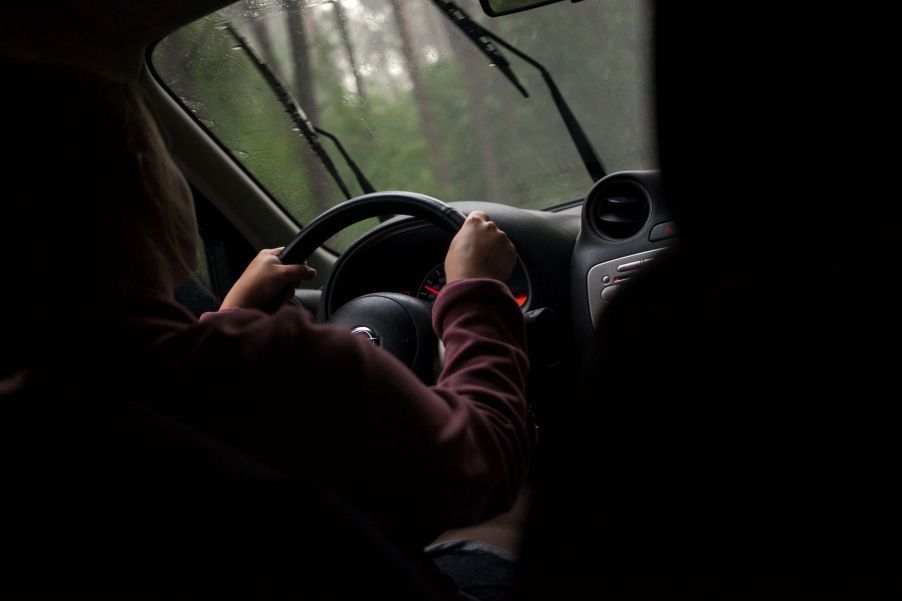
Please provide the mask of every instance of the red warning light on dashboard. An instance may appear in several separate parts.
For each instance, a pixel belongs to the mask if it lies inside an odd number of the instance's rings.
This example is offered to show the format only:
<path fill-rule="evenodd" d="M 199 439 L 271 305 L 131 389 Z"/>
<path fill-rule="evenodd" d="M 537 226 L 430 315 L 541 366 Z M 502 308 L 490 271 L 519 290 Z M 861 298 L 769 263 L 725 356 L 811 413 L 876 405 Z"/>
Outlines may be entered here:
<path fill-rule="evenodd" d="M 649 235 L 649 241 L 653 242 L 673 237 L 678 235 L 678 229 L 675 222 L 669 221 L 671 222 L 663 222 L 658 224 L 653 227 Z"/>
<path fill-rule="evenodd" d="M 518 295 L 514 297 L 516 301 L 518 305 L 518 306 L 523 307 L 527 301 L 529 296 L 525 295 Z"/>

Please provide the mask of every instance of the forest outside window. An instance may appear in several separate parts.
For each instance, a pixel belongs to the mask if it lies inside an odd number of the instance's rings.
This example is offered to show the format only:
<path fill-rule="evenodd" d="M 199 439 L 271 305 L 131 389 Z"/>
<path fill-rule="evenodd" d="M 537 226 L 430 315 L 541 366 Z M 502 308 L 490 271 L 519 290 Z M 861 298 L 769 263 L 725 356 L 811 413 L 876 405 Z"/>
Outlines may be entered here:
<path fill-rule="evenodd" d="M 537 71 L 512 55 L 506 57 L 530 95 L 526 100 L 430 0 L 243 0 L 183 28 L 158 43 L 152 55 L 154 69 L 164 84 L 211 134 L 217 138 L 291 216 L 302 224 L 346 198 L 252 61 L 230 33 L 232 27 L 279 78 L 313 125 L 335 134 L 376 190 L 412 190 L 448 201 L 481 200 L 539 209 L 581 197 L 592 183 Z M 553 75 L 609 171 L 657 167 L 651 117 L 651 17 L 646 3 L 633 0 L 598 0 L 580 3 L 563 3 L 498 19 L 484 17 L 477 0 L 460 0 L 456 3 L 476 21 L 543 63 Z M 364 193 L 331 140 L 320 138 L 352 196 Z M 340 252 L 376 222 L 369 221 L 348 229 L 329 243 Z"/>

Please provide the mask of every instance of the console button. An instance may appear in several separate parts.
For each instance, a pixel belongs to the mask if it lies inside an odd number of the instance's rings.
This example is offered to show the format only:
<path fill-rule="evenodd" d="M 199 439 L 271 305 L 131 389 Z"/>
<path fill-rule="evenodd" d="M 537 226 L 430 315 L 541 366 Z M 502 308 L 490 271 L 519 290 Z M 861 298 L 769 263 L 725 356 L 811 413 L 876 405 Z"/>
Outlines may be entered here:
<path fill-rule="evenodd" d="M 619 285 L 613 285 L 607 287 L 602 290 L 601 295 L 602 300 L 608 301 L 613 299 L 617 295 L 619 291 Z"/>
<path fill-rule="evenodd" d="M 642 265 L 642 260 L 623 264 L 617 267 L 617 272 L 624 272 L 631 271 L 638 268 Z"/>

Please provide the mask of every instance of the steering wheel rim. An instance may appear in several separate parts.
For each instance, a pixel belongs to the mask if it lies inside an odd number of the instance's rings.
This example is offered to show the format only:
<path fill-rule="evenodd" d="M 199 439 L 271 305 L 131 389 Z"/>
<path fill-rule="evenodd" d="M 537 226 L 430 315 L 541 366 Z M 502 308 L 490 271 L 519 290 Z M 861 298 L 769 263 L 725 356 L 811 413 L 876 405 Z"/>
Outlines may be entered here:
<path fill-rule="evenodd" d="M 312 253 L 334 235 L 349 226 L 365 219 L 385 215 L 406 215 L 423 219 L 444 228 L 450 233 L 454 234 L 461 228 L 466 218 L 462 212 L 435 198 L 417 193 L 401 191 L 388 191 L 368 194 L 356 197 L 333 207 L 321 214 L 302 229 L 280 254 L 279 259 L 286 264 L 299 264 L 305 261 Z"/>
<path fill-rule="evenodd" d="M 379 292 L 363 295 L 344 304 L 328 317 L 327 322 L 345 327 L 375 346 L 381 346 L 407 365 L 425 383 L 433 381 L 440 365 L 439 346 L 431 326 L 431 305 L 423 300 L 394 293 Z M 440 227 L 455 235 L 467 218 L 460 211 L 433 197 L 411 192 L 392 191 L 372 193 L 351 199 L 328 210 L 309 223 L 284 249 L 278 257 L 285 264 L 301 264 L 313 251 L 347 226 L 365 219 L 389 214 L 406 215 L 422 219 Z"/>

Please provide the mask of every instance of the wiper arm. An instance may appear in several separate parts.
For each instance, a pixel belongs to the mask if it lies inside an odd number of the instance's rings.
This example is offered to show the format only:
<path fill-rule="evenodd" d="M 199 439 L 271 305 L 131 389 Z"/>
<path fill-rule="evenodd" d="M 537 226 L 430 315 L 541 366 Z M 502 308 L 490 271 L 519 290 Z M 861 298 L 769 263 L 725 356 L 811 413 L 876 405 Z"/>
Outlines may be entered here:
<path fill-rule="evenodd" d="M 333 141 L 354 174 L 364 193 L 375 192 L 374 188 L 335 136 L 314 126 L 310 121 L 304 111 L 275 74 L 253 49 L 245 38 L 238 33 L 229 23 L 225 28 L 235 39 L 244 52 L 250 57 L 253 63 L 283 106 L 297 129 L 307 142 L 347 199 L 353 197 L 327 152 L 321 144 L 317 134 L 322 134 Z"/>
<path fill-rule="evenodd" d="M 468 15 L 450 0 L 432 0 L 435 5 L 446 14 L 459 29 L 480 47 L 524 95 L 528 97 L 521 85 L 516 80 L 508 62 L 504 60 L 497 48 L 490 44 L 494 50 L 492 54 L 484 48 L 485 40 L 490 40 L 508 50 L 538 70 L 550 91 L 553 100 L 573 142 L 587 170 L 594 181 L 598 181 L 606 175 L 606 171 L 595 149 L 548 70 L 540 63 L 490 31 L 470 19 Z M 501 57 L 500 62 L 497 57 Z"/>
<path fill-rule="evenodd" d="M 525 98 L 529 98 L 529 93 L 518 80 L 509 63 L 503 55 L 485 34 L 485 30 L 477 24 L 460 8 L 451 0 L 433 0 L 433 2 L 490 60 L 492 64 L 500 70 Z"/>
<path fill-rule="evenodd" d="M 336 136 L 318 127 L 314 126 L 314 131 L 318 134 L 324 136 L 332 141 L 343 157 L 350 170 L 354 173 L 356 179 L 359 185 L 365 194 L 374 193 L 376 190 L 369 181 L 356 163 L 347 152 Z"/>

